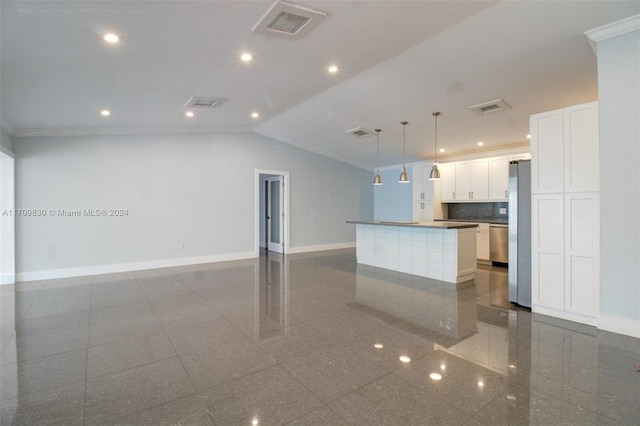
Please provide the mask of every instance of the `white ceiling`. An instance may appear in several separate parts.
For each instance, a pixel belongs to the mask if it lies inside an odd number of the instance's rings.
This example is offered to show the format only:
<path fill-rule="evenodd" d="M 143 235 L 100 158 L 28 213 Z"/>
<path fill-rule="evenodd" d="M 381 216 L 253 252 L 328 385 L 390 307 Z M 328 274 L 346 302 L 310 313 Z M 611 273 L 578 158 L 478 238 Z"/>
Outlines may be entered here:
<path fill-rule="evenodd" d="M 526 144 L 529 114 L 597 99 L 596 57 L 582 32 L 640 13 L 640 2 L 532 1 L 485 2 L 481 1 L 294 1 L 299 4 L 327 12 L 329 16 L 301 40 L 289 40 L 270 35 L 251 33 L 251 29 L 273 1 L 0 1 L 1 24 L 0 93 L 2 126 L 17 136 L 59 134 L 108 134 L 254 130 L 262 134 L 368 168 L 375 167 L 375 137 L 360 140 L 343 132 L 354 127 L 381 128 L 381 165 L 397 164 L 402 161 L 402 120 L 407 120 L 407 162 L 433 157 L 433 111 L 439 110 L 439 143 L 450 155 Z M 191 96 L 217 96 L 229 98 L 220 108 L 197 110 L 194 119 L 184 117 L 185 104 Z M 468 106 L 502 97 L 513 109 L 481 117 L 468 110 Z M 101 36 L 108 31 L 119 33 L 124 40 L 118 45 L 106 45 Z M 255 60 L 247 65 L 238 59 L 244 50 L 253 53 Z M 341 69 L 333 76 L 326 71 L 328 64 L 337 64 Z M 106 120 L 98 114 L 103 107 L 113 111 Z M 257 121 L 249 115 L 256 110 L 262 115 Z"/>

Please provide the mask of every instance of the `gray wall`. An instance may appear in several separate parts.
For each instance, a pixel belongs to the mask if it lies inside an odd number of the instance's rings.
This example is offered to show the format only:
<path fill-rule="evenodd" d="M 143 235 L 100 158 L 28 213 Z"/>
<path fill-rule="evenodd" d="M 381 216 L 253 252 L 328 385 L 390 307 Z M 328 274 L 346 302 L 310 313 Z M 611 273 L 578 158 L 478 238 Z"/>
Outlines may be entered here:
<path fill-rule="evenodd" d="M 14 145 L 12 136 L 3 128 L 0 128 L 0 146 L 1 146 L 11 153 L 15 152 L 14 151 Z"/>
<path fill-rule="evenodd" d="M 4 152 L 0 152 L 0 212 L 3 212 L 0 216 L 0 284 L 12 284 L 15 280 L 15 253 L 14 249 L 15 227 L 15 219 L 13 215 L 4 215 L 5 210 L 12 210 L 14 207 L 14 169 L 15 159 Z"/>
<path fill-rule="evenodd" d="M 600 122 L 601 239 L 601 327 L 613 331 L 640 336 L 640 175 L 639 171 L 640 155 L 640 30 L 598 42 L 598 71 Z"/>
<path fill-rule="evenodd" d="M 383 185 L 379 186 L 373 186 L 373 172 L 369 183 L 374 190 L 374 220 L 412 221 L 413 216 L 412 206 L 413 196 L 412 183 L 399 184 L 398 181 L 402 167 L 381 169 L 380 173 L 383 180 Z M 407 167 L 407 171 L 412 178 L 412 167 Z"/>
<path fill-rule="evenodd" d="M 16 204 L 18 208 L 69 209 L 121 208 L 130 211 L 127 217 L 66 217 L 18 218 L 16 231 L 18 236 L 16 257 L 18 273 L 170 259 L 252 252 L 254 248 L 255 169 L 289 171 L 291 183 L 291 248 L 356 241 L 354 225 L 344 224 L 347 219 L 371 218 L 373 209 L 373 190 L 370 184 L 371 172 L 252 133 L 237 134 L 162 136 L 19 138 L 15 141 L 16 161 Z M 177 242 L 184 243 L 184 250 L 174 250 Z"/>

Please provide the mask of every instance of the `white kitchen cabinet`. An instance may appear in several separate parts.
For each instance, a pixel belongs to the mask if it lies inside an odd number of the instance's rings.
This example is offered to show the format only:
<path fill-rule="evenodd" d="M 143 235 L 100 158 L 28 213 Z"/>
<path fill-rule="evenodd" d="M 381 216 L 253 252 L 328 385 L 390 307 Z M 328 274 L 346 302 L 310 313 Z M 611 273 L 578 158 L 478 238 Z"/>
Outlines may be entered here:
<path fill-rule="evenodd" d="M 421 163 L 412 165 L 413 201 L 422 200 L 434 200 L 434 190 L 433 181 L 429 180 L 429 176 L 432 164 L 433 163 Z"/>
<path fill-rule="evenodd" d="M 599 191 L 599 135 L 598 106 L 597 102 L 593 102 L 564 109 L 564 190 L 568 192 Z"/>
<path fill-rule="evenodd" d="M 488 159 L 479 159 L 481 160 L 464 161 L 455 163 L 455 199 L 459 201 L 487 201 L 489 195 Z"/>
<path fill-rule="evenodd" d="M 424 222 L 434 221 L 434 182 L 428 179 L 432 163 L 417 163 L 412 166 L 413 215 L 413 221 Z"/>
<path fill-rule="evenodd" d="M 456 200 L 456 163 L 445 163 L 438 165 L 440 172 L 441 176 L 440 185 L 440 196 L 442 202 L 451 202 Z"/>
<path fill-rule="evenodd" d="M 455 199 L 459 201 L 466 201 L 471 200 L 472 182 L 472 162 L 470 161 L 455 162 Z"/>
<path fill-rule="evenodd" d="M 424 222 L 432 222 L 434 219 L 434 201 L 430 200 L 413 200 L 413 221 Z"/>
<path fill-rule="evenodd" d="M 544 194 L 532 196 L 532 300 L 534 307 L 538 306 L 560 310 L 564 310 L 564 227 L 563 194 Z"/>
<path fill-rule="evenodd" d="M 564 191 L 564 162 L 563 158 L 564 152 L 564 111 L 560 109 L 540 114 L 532 115 L 530 119 L 531 149 L 532 160 L 531 175 L 531 185 L 532 193 L 559 193 Z"/>
<path fill-rule="evenodd" d="M 472 172 L 471 193 L 471 199 L 474 201 L 487 201 L 489 198 L 489 174 L 488 159 L 479 159 L 477 160 L 473 160 L 471 168 Z"/>
<path fill-rule="evenodd" d="M 477 230 L 477 261 L 490 262 L 490 232 L 488 223 L 479 223 Z"/>
<path fill-rule="evenodd" d="M 565 263 L 565 292 L 564 297 L 566 310 L 578 314 L 597 317 L 599 308 L 599 218 L 600 211 L 599 200 L 599 194 L 582 192 L 565 194 L 564 204 L 565 212 L 565 255 L 564 259 Z"/>
<path fill-rule="evenodd" d="M 600 218 L 598 148 L 598 105 L 593 102 L 531 116 L 532 194 L 532 311 L 591 325 L 597 325 L 599 313 L 599 256 Z"/>
<path fill-rule="evenodd" d="M 508 157 L 496 157 L 488 159 L 489 173 L 489 201 L 508 201 L 509 162 Z"/>

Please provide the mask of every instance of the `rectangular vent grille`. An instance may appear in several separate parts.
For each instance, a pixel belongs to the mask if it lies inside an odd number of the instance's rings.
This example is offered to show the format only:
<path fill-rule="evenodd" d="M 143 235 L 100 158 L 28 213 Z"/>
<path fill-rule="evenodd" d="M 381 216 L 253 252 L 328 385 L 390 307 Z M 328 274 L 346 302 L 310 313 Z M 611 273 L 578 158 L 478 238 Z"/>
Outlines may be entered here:
<path fill-rule="evenodd" d="M 362 139 L 373 135 L 373 132 L 370 131 L 360 127 L 359 127 L 352 129 L 345 132 L 346 133 Z"/>
<path fill-rule="evenodd" d="M 289 39 L 297 39 L 301 38 L 319 24 L 323 18 L 328 15 L 324 12 L 301 6 L 281 0 L 276 0 L 269 9 L 252 28 L 253 32 L 285 37 Z"/>
<path fill-rule="evenodd" d="M 505 101 L 501 99 L 491 101 L 468 107 L 479 115 L 484 115 L 500 111 L 511 109 L 511 108 Z"/>
<path fill-rule="evenodd" d="M 305 17 L 284 12 L 280 12 L 280 14 L 269 24 L 267 28 L 272 31 L 282 32 L 287 34 L 294 35 L 304 27 L 310 20 L 310 18 Z"/>
<path fill-rule="evenodd" d="M 185 107 L 199 107 L 197 108 L 204 107 L 211 108 L 219 106 L 226 101 L 226 98 L 218 97 L 213 97 L 195 96 L 190 98 L 188 102 L 186 103 Z"/>

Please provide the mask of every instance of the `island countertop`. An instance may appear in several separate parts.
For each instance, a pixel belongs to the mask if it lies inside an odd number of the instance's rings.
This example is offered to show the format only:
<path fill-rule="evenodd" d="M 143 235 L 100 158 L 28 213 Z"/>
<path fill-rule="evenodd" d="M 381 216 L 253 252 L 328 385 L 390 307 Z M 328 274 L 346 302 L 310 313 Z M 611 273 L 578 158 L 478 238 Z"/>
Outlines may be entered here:
<path fill-rule="evenodd" d="M 475 223 L 449 222 L 444 221 L 432 222 L 422 222 L 400 221 L 379 221 L 357 220 L 346 221 L 346 223 L 371 225 L 394 226 L 425 228 L 448 229 L 455 229 L 474 228 L 479 226 Z"/>

